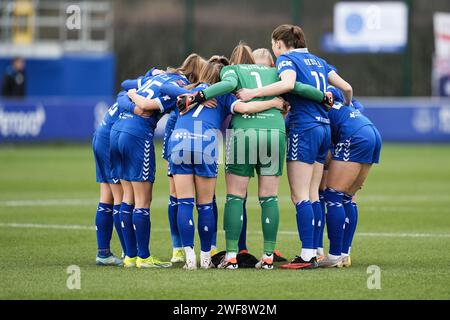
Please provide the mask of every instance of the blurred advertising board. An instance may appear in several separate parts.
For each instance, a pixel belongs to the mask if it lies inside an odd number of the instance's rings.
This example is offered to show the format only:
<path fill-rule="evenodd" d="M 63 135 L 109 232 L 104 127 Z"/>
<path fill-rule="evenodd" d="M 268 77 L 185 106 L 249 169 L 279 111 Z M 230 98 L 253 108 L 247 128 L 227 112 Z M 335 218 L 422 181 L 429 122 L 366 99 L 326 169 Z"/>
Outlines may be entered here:
<path fill-rule="evenodd" d="M 72 142 L 89 142 L 96 127 L 101 121 L 109 106 L 114 102 L 112 98 L 100 98 L 46 98 L 19 100 L 0 100 L 0 142 L 51 142 L 55 141 Z M 375 124 L 381 132 L 384 141 L 399 142 L 445 142 L 450 143 L 450 99 L 438 98 L 361 98 L 360 100 L 366 108 L 364 112 Z M 154 137 L 162 138 L 167 115 L 160 120 Z"/>
<path fill-rule="evenodd" d="M 110 98 L 69 98 L 65 97 L 55 98 L 29 98 L 22 100 L 0 100 L 0 142 L 9 142 L 24 141 L 28 142 L 55 141 L 86 141 L 90 139 L 96 127 L 101 121 L 109 105 L 114 101 Z"/>
<path fill-rule="evenodd" d="M 360 100 L 365 107 L 364 114 L 368 116 L 377 127 L 382 135 L 384 141 L 393 142 L 416 142 L 431 143 L 435 142 L 450 143 L 450 99 L 442 98 L 361 98 Z"/>
<path fill-rule="evenodd" d="M 436 12 L 433 17 L 435 45 L 435 54 L 433 60 L 433 70 L 432 75 L 433 91 L 434 95 L 450 97 L 450 13 Z"/>
<path fill-rule="evenodd" d="M 364 2 L 338 2 L 334 8 L 334 34 L 330 35 L 325 35 L 322 41 L 323 48 L 327 51 L 341 52 L 345 53 L 358 52 L 400 52 L 406 47 L 408 39 L 408 6 L 403 2 L 391 2 L 368 1 Z"/>

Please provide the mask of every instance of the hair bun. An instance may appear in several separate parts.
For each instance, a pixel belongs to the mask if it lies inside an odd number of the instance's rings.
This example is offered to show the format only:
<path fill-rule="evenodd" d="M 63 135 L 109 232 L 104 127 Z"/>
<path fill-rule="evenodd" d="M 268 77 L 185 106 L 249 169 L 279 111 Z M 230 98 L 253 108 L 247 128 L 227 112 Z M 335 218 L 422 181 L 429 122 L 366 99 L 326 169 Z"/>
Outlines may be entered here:
<path fill-rule="evenodd" d="M 301 29 L 297 26 L 292 26 L 291 31 L 295 37 L 300 38 L 301 36 L 301 31 L 298 29 Z"/>

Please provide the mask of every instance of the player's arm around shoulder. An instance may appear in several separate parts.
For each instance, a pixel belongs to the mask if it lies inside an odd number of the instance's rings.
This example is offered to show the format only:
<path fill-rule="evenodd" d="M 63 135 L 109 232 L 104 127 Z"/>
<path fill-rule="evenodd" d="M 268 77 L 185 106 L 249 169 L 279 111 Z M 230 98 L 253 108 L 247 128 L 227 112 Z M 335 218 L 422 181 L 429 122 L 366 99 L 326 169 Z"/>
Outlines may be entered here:
<path fill-rule="evenodd" d="M 164 83 L 160 88 L 160 93 L 163 95 L 167 95 L 173 98 L 175 98 L 183 94 L 190 94 L 194 93 L 194 91 L 186 89 L 187 88 L 182 87 L 176 83 L 172 82 L 167 82 L 169 83 Z"/>
<path fill-rule="evenodd" d="M 221 71 L 220 75 L 221 81 L 214 84 L 203 90 L 204 97 L 207 100 L 223 95 L 230 93 L 236 90 L 238 83 L 238 77 L 235 66 L 225 66 Z"/>
<path fill-rule="evenodd" d="M 341 90 L 344 96 L 344 104 L 346 105 L 350 105 L 353 97 L 353 90 L 351 85 L 342 78 L 333 70 L 331 70 L 328 74 L 328 83 Z"/>
<path fill-rule="evenodd" d="M 261 112 L 270 109 L 275 108 L 281 111 L 285 111 L 286 105 L 284 100 L 280 97 L 277 97 L 270 100 L 260 101 L 243 102 L 239 100 L 235 102 L 232 109 L 233 113 L 249 114 Z"/>
<path fill-rule="evenodd" d="M 293 90 L 295 86 L 297 77 L 297 73 L 295 67 L 293 63 L 288 57 L 280 56 L 277 60 L 277 67 L 280 79 L 280 81 L 275 82 L 266 86 L 253 89 L 243 89 L 238 92 L 238 98 L 244 101 L 248 101 L 254 98 L 258 97 L 277 96 L 289 92 Z"/>
<path fill-rule="evenodd" d="M 127 91 L 127 94 L 131 101 L 139 108 L 146 111 L 152 111 L 159 110 L 161 109 L 160 105 L 156 99 L 148 99 L 138 94 L 135 89 L 134 89 Z"/>

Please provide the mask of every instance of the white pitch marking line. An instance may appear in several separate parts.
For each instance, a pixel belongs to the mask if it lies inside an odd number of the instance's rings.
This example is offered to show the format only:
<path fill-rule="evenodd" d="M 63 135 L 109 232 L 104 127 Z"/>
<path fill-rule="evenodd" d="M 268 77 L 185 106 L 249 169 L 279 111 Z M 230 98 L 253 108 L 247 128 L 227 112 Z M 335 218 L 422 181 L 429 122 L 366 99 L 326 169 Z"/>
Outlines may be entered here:
<path fill-rule="evenodd" d="M 75 199 L 47 199 L 25 200 L 0 200 L 0 207 L 16 207 L 39 206 L 57 206 L 61 205 L 72 206 L 90 206 L 98 203 L 98 199 L 93 198 L 79 199 Z M 361 195 L 360 200 L 364 202 L 370 202 L 374 201 L 378 202 L 391 201 L 402 202 L 400 201 L 417 202 L 425 202 L 429 201 L 440 202 L 450 202 L 450 196 L 444 195 L 429 195 L 431 196 L 423 195 L 403 195 L 399 196 L 379 195 Z M 163 198 L 157 198 L 152 201 L 152 206 L 154 205 L 158 206 L 167 204 L 167 200 Z M 281 195 L 279 198 L 280 200 L 290 202 L 290 197 Z M 248 197 L 249 202 L 257 202 L 257 197 L 252 196 Z"/>
<path fill-rule="evenodd" d="M 95 230 L 95 226 L 79 225 L 48 224 L 19 223 L 0 223 L 0 227 L 9 228 L 29 228 L 46 229 L 69 230 L 88 230 L 90 231 Z M 394 233 L 387 233 L 365 232 L 361 232 L 356 234 L 357 236 L 370 237 L 397 237 L 404 238 L 402 237 L 411 238 L 450 238 L 450 233 Z M 278 232 L 279 234 L 288 235 L 298 235 L 296 231 L 289 231 L 283 230 Z M 169 232 L 169 229 L 160 229 L 152 228 L 152 232 Z M 249 234 L 262 234 L 262 231 L 248 231 Z M 220 230 L 220 234 L 224 232 Z"/>

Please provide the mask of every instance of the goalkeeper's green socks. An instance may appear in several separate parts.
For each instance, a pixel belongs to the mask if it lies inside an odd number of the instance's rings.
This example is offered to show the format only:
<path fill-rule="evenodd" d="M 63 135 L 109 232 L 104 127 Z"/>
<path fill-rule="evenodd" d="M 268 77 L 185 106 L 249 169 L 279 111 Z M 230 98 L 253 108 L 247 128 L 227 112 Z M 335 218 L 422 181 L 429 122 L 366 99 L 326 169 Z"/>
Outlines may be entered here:
<path fill-rule="evenodd" d="M 261 206 L 262 212 L 261 218 L 263 235 L 264 241 L 264 254 L 271 255 L 275 249 L 277 237 L 279 222 L 279 217 L 278 196 L 270 196 L 268 197 L 260 197 L 259 200 Z"/>
<path fill-rule="evenodd" d="M 246 199 L 235 195 L 228 194 L 225 206 L 224 217 L 224 225 L 226 241 L 226 252 L 238 252 L 238 244 L 240 233 L 242 228 L 243 210 L 243 204 Z M 279 223 L 279 214 L 278 199 L 275 195 L 268 197 L 260 197 L 259 199 L 262 210 L 262 226 L 264 241 L 264 252 L 267 254 L 272 254 L 275 248 Z"/>
<path fill-rule="evenodd" d="M 243 211 L 243 204 L 245 199 L 241 197 L 231 194 L 227 194 L 225 206 L 224 211 L 224 226 L 226 242 L 226 251 L 236 253 L 238 252 L 238 243 L 242 227 Z"/>

